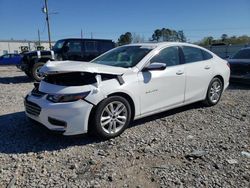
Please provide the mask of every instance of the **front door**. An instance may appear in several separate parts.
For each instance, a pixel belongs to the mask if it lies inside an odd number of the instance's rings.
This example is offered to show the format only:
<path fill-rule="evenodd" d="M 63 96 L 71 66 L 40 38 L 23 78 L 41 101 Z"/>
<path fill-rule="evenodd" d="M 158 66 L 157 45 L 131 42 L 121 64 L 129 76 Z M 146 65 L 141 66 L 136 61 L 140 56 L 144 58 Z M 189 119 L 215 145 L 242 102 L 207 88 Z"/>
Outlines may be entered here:
<path fill-rule="evenodd" d="M 184 65 L 181 64 L 180 60 L 179 51 L 178 47 L 168 47 L 163 49 L 155 56 L 150 60 L 150 63 L 158 62 L 159 63 L 165 63 L 167 67 L 165 70 L 160 70 L 142 71 L 138 73 L 139 81 L 139 85 L 142 92 L 140 97 L 141 107 L 141 115 L 144 115 L 152 113 L 157 110 L 163 109 L 183 103 L 184 101 L 185 82 L 185 78 Z"/>

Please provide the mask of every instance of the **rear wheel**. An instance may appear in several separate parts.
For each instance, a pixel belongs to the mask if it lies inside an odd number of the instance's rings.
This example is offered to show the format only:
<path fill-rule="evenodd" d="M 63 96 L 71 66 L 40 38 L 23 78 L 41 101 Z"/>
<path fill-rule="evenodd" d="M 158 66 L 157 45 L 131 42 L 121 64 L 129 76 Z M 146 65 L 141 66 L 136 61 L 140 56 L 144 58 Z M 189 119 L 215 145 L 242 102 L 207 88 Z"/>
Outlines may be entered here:
<path fill-rule="evenodd" d="M 221 97 L 223 89 L 223 85 L 221 80 L 220 79 L 216 77 L 217 78 L 213 78 L 210 83 L 208 89 L 205 101 L 204 101 L 207 106 L 211 106 L 216 105 L 219 101 Z"/>
<path fill-rule="evenodd" d="M 43 77 L 39 72 L 40 68 L 45 64 L 43 63 L 35 63 L 32 68 L 31 73 L 31 74 L 33 78 L 34 79 L 39 82 L 40 81 L 41 81 Z"/>
<path fill-rule="evenodd" d="M 112 96 L 100 102 L 96 109 L 94 116 L 93 129 L 93 133 L 102 138 L 111 138 L 115 137 L 119 135 L 126 129 L 130 122 L 131 118 L 131 109 L 130 105 L 127 100 L 122 97 L 118 96 Z"/>

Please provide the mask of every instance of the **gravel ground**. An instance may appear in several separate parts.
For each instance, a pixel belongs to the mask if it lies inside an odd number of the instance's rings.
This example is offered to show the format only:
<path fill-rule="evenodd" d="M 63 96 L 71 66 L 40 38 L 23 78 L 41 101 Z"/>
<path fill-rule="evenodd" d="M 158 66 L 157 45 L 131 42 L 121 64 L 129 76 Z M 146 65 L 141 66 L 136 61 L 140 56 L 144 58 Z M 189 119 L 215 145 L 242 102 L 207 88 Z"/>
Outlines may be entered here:
<path fill-rule="evenodd" d="M 102 141 L 85 135 L 76 137 L 65 137 L 53 134 L 45 129 L 34 125 L 26 120 L 23 105 L 23 98 L 33 87 L 32 81 L 14 67 L 0 67 L 0 187 L 124 187 L 243 187 L 250 187 L 250 86 L 232 84 L 224 94 L 219 104 L 213 107 L 206 108 L 199 104 L 195 104 L 169 111 L 136 121 L 119 137 L 106 141 Z"/>

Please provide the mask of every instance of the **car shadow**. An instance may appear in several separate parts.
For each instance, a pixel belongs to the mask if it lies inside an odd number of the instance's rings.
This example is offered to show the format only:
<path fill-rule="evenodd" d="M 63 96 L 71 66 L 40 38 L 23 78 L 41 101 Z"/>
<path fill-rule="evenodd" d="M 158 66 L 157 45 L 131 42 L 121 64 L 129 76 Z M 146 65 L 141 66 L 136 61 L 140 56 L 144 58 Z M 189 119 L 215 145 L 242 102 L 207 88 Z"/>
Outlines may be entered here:
<path fill-rule="evenodd" d="M 54 151 L 67 148 L 73 146 L 82 146 L 90 144 L 97 143 L 104 141 L 96 137 L 90 136 L 88 134 L 75 136 L 65 136 L 53 133 L 44 127 L 37 124 L 35 124 L 27 119 L 24 112 L 17 112 L 12 114 L 0 115 L 0 153 L 11 154 L 18 154 L 32 152 Z M 139 126 L 151 121 L 167 117 L 184 111 L 201 107 L 201 103 L 197 103 L 182 107 L 172 110 L 164 112 L 144 118 L 139 120 L 135 120 L 130 127 Z"/>
<path fill-rule="evenodd" d="M 26 76 L 15 76 L 13 77 L 0 77 L 0 84 L 14 84 L 25 83 L 29 83 L 34 82 L 32 79 Z"/>
<path fill-rule="evenodd" d="M 8 114 L 0 116 L 0 153 L 12 154 L 16 154 L 32 152 L 53 151 L 67 148 L 68 147 L 78 145 L 84 145 L 92 143 L 96 143 L 101 141 L 96 138 L 85 135 L 73 136 L 68 137 L 53 133 L 45 128 L 33 123 L 27 119 L 24 112 L 15 112 L 17 113 Z"/>
<path fill-rule="evenodd" d="M 131 127 L 142 125 L 148 122 L 149 122 L 165 118 L 182 112 L 189 111 L 187 110 L 202 108 L 206 108 L 206 106 L 201 102 L 198 102 L 191 104 L 177 108 L 170 110 L 169 110 L 159 113 L 149 116 L 146 117 L 141 119 L 135 120 L 133 123 L 132 121 Z"/>

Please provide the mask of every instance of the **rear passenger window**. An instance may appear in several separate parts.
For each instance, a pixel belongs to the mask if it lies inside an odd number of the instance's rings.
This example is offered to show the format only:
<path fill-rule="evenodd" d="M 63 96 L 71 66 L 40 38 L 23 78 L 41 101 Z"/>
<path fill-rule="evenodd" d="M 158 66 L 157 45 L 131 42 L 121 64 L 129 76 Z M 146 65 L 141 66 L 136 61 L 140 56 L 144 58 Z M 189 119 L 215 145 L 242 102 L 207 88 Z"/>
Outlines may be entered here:
<path fill-rule="evenodd" d="M 85 52 L 97 52 L 97 48 L 96 43 L 95 41 L 86 41 L 85 44 Z"/>
<path fill-rule="evenodd" d="M 69 49 L 68 50 L 69 53 L 81 53 L 81 42 L 79 41 L 69 41 L 66 46 L 68 46 Z"/>
<path fill-rule="evenodd" d="M 201 61 L 203 61 L 203 55 L 201 49 L 193 47 L 185 46 L 182 47 L 183 51 L 185 60 L 185 63 L 191 63 Z"/>
<path fill-rule="evenodd" d="M 203 50 L 200 51 L 202 51 L 204 60 L 208 60 L 213 58 L 213 56 L 209 53 Z"/>
<path fill-rule="evenodd" d="M 164 63 L 168 66 L 180 65 L 178 64 L 180 64 L 179 55 L 178 47 L 169 47 L 167 48 L 166 48 L 162 50 L 155 56 L 149 61 L 152 63 L 156 62 L 159 63 Z"/>

